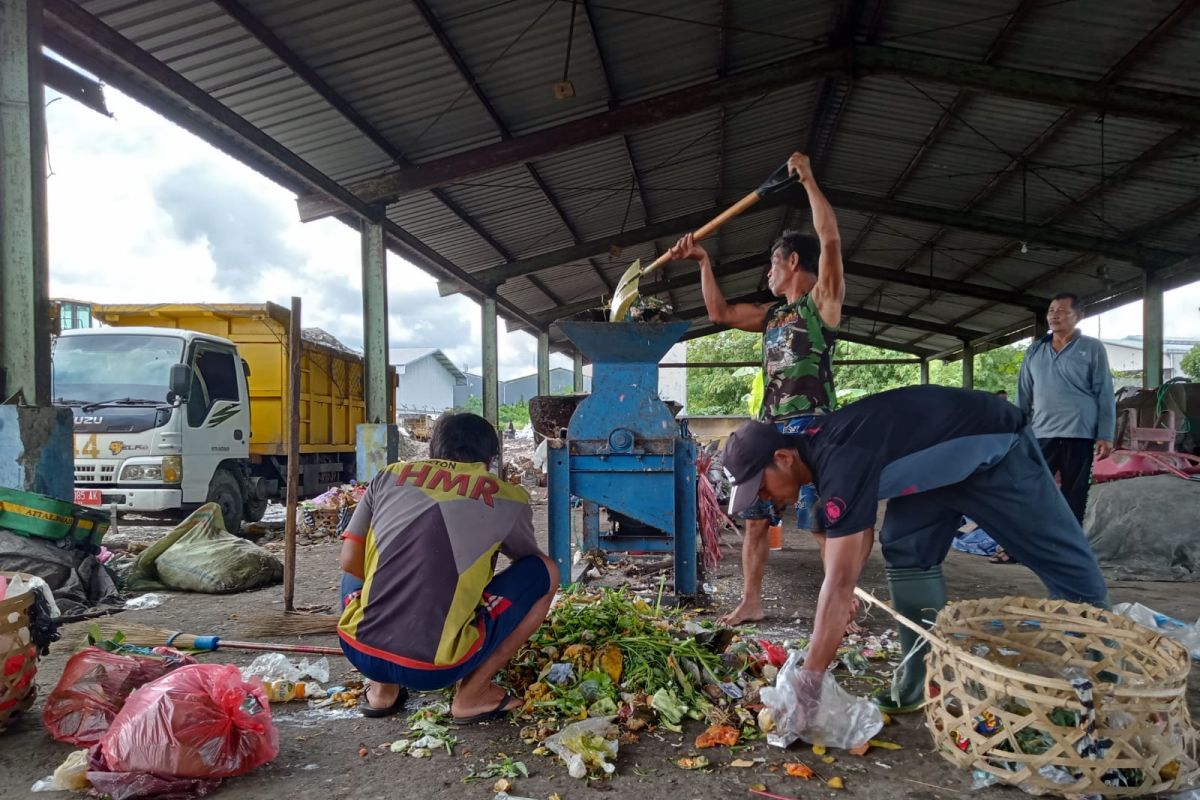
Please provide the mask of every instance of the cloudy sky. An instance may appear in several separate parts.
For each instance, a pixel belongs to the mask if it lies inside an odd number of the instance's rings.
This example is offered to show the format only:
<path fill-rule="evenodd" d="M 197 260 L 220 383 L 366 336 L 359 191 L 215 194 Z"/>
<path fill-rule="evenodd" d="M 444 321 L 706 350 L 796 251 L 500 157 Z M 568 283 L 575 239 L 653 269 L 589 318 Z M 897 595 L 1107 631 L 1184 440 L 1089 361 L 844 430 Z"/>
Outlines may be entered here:
<path fill-rule="evenodd" d="M 357 232 L 332 219 L 302 225 L 297 219 L 293 194 L 109 87 L 106 92 L 112 120 L 48 91 L 51 294 L 95 302 L 288 302 L 293 294 L 304 299 L 304 325 L 322 327 L 353 347 L 361 346 L 360 245 Z M 481 362 L 479 305 L 461 296 L 439 298 L 434 278 L 389 252 L 390 336 L 392 347 L 440 347 L 456 363 L 476 371 Z M 1200 338 L 1200 282 L 1166 294 L 1166 335 Z M 500 372 L 505 379 L 535 371 L 536 341 L 525 333 L 505 333 L 501 324 Z M 1085 332 L 1114 338 L 1141 333 L 1140 302 L 1084 322 Z M 555 354 L 551 363 L 570 367 L 569 359 Z"/>

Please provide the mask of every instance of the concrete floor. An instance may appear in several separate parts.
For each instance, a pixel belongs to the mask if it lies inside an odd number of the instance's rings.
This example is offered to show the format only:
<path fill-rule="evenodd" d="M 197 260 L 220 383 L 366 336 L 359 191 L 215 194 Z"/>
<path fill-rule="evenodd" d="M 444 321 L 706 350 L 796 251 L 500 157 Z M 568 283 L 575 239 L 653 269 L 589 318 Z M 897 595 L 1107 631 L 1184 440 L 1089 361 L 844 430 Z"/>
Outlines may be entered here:
<path fill-rule="evenodd" d="M 555 759 L 536 756 L 519 740 L 517 726 L 499 722 L 462 730 L 455 757 L 440 753 L 425 761 L 379 752 L 377 746 L 405 735 L 404 719 L 364 720 L 353 712 L 323 716 L 310 714 L 302 704 L 287 704 L 273 710 L 282 748 L 276 760 L 244 777 L 227 781 L 219 792 L 225 798 L 291 797 L 300 800 L 331 800 L 335 798 L 492 798 L 491 781 L 465 784 L 461 780 L 470 770 L 506 754 L 526 762 L 531 777 L 515 781 L 514 795 L 543 799 L 556 792 L 565 800 L 604 796 L 667 796 L 681 798 L 749 797 L 746 786 L 760 782 L 783 797 L 836 797 L 838 793 L 819 784 L 780 776 L 779 765 L 796 757 L 817 764 L 806 746 L 783 752 L 760 743 L 740 752 L 706 751 L 716 767 L 707 773 L 681 771 L 673 761 L 688 752 L 701 726 L 693 722 L 682 736 L 668 733 L 644 737 L 641 742 L 622 750 L 614 780 L 591 784 L 571 779 Z M 900 718 L 880 735 L 904 746 L 900 751 L 874 751 L 862 759 L 835 752 L 839 760 L 825 769 L 846 779 L 845 795 L 926 800 L 971 794 L 971 777 L 935 754 L 920 715 Z M 120 619 L 245 639 L 249 622 L 278 614 L 283 609 L 279 586 L 231 596 L 175 594 L 156 609 L 124 613 Z M 771 618 L 758 626 L 762 634 L 776 639 L 808 633 L 820 577 L 818 554 L 809 537 L 790 530 L 785 533 L 786 550 L 771 554 L 765 593 Z M 40 726 L 40 703 L 24 721 L 0 737 L 0 797 L 23 797 L 35 780 L 49 774 L 73 748 L 52 741 Z M 1041 595 L 1041 585 L 1024 566 L 993 566 L 984 559 L 952 553 L 945 568 L 951 598 L 1022 594 Z M 301 546 L 298 558 L 297 604 L 326 606 L 334 601 L 338 578 L 336 542 Z M 1136 600 L 1185 620 L 1200 617 L 1200 591 L 1194 583 L 1112 583 L 1113 601 Z M 39 689 L 43 696 L 53 687 L 67 658 L 85 634 L 84 623 L 66 628 L 63 639 L 39 666 Z M 710 583 L 715 583 L 718 606 L 708 613 L 715 614 L 732 603 L 740 587 L 739 558 L 732 548 Z M 886 594 L 881 562 L 876 551 L 860 585 L 882 596 Z M 202 661 L 247 664 L 253 655 L 231 650 L 201 657 Z M 766 762 L 751 769 L 729 769 L 719 765 L 732 759 L 764 757 Z M 869 631 L 880 632 L 891 626 L 878 612 L 864 620 Z M 1017 790 L 994 788 L 981 791 L 985 797 L 1021 797 Z M 1193 716 L 1200 714 L 1195 670 L 1189 700 Z M 344 660 L 333 663 L 334 680 L 352 677 Z M 536 507 L 537 531 L 545 541 L 545 505 Z M 335 645 L 333 636 L 308 638 L 315 643 Z M 360 745 L 373 752 L 366 758 L 359 757 Z"/>

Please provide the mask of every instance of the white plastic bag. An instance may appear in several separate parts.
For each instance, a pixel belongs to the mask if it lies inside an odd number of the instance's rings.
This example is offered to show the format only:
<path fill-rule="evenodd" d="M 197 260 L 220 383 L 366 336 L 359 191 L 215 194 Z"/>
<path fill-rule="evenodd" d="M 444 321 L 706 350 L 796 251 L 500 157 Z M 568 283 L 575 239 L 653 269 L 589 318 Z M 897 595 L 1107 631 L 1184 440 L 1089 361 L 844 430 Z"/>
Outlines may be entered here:
<path fill-rule="evenodd" d="M 1140 603 L 1120 603 L 1113 607 L 1113 611 L 1180 643 L 1187 649 L 1192 659 L 1200 661 L 1200 620 L 1190 625 L 1176 619 L 1160 613 Z"/>
<path fill-rule="evenodd" d="M 769 745 L 785 748 L 798 739 L 828 747 L 847 749 L 863 744 L 876 735 L 883 727 L 882 715 L 878 707 L 868 699 L 852 695 L 842 689 L 833 676 L 827 672 L 823 678 L 819 707 L 815 719 L 804 719 L 807 715 L 799 712 L 801 704 L 793 684 L 802 668 L 806 652 L 792 649 L 786 663 L 777 676 L 775 686 L 762 689 L 760 695 L 762 702 L 771 710 L 776 728 L 767 736 Z"/>
<path fill-rule="evenodd" d="M 72 751 L 53 774 L 34 783 L 30 792 L 47 792 L 66 791 L 83 792 L 89 790 L 91 786 L 87 778 L 88 761 L 87 757 L 88 753 L 87 749 Z"/>
<path fill-rule="evenodd" d="M 545 746 L 560 757 L 567 764 L 569 776 L 583 779 L 589 775 L 611 775 L 615 770 L 615 762 L 619 748 L 615 738 L 616 728 L 611 718 L 595 717 L 571 724 L 558 733 L 545 740 Z"/>
<path fill-rule="evenodd" d="M 307 659 L 299 659 L 296 663 L 281 653 L 268 653 L 256 657 L 249 666 L 242 669 L 243 678 L 248 679 L 255 675 L 265 682 L 280 680 L 293 682 L 298 682 L 305 678 L 310 678 L 319 683 L 326 683 L 329 679 L 329 665 L 327 657 L 322 657 L 311 662 Z"/>

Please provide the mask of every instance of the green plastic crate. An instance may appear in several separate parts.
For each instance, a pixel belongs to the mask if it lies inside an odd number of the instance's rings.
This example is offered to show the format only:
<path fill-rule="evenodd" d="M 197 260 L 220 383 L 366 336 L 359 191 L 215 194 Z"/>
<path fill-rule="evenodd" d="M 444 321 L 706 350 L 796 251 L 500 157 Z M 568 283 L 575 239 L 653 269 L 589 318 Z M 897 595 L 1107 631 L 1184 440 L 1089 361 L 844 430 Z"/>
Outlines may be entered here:
<path fill-rule="evenodd" d="M 102 540 L 110 525 L 111 515 L 107 511 L 78 505 L 38 494 L 0 487 L 0 527 L 20 535 L 52 540 L 67 541 L 89 552 L 98 552 Z"/>

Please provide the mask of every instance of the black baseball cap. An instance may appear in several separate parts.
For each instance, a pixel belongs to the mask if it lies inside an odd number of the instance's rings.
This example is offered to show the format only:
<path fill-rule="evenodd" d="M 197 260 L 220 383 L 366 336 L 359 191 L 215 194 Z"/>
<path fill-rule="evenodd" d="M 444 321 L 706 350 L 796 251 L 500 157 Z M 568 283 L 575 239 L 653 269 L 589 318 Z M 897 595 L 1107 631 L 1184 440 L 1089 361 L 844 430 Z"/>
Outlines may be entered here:
<path fill-rule="evenodd" d="M 775 450 L 791 446 L 790 438 L 779 431 L 775 424 L 749 420 L 728 437 L 723 454 L 723 464 L 732 484 L 728 510 L 730 514 L 738 514 L 748 509 L 757 500 L 761 485 L 763 472 L 773 459 Z"/>

